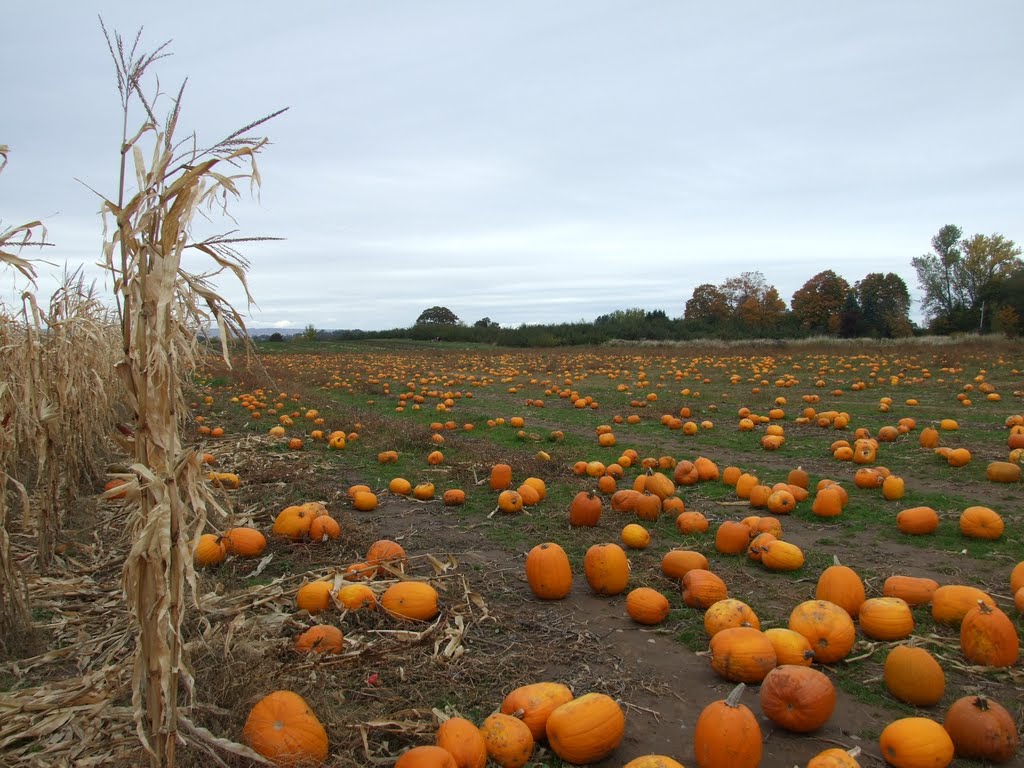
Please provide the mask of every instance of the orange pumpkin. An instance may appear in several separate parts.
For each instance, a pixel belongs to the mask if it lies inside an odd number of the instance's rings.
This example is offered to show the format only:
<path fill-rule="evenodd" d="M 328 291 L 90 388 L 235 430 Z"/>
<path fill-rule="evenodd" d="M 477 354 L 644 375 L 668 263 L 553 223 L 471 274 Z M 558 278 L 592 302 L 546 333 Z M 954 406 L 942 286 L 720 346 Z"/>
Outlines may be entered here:
<path fill-rule="evenodd" d="M 618 746 L 624 735 L 625 717 L 621 708 L 614 699 L 602 693 L 587 693 L 556 708 L 549 716 L 546 725 L 546 733 L 550 747 L 563 761 L 575 764 L 589 764 L 604 759 Z"/>
<path fill-rule="evenodd" d="M 773 645 L 760 630 L 749 627 L 739 626 L 724 629 L 716 633 L 711 639 L 710 647 L 712 668 L 725 679 L 733 682 L 758 683 L 778 664 Z"/>
<path fill-rule="evenodd" d="M 989 540 L 996 540 L 1002 536 L 1004 529 L 1004 522 L 1001 516 L 990 508 L 982 506 L 971 506 L 964 510 L 959 520 L 960 530 L 963 535 L 968 537 Z"/>
<path fill-rule="evenodd" d="M 978 605 L 965 615 L 961 624 L 960 644 L 965 657 L 974 664 L 993 667 L 1005 667 L 1015 665 L 1019 656 L 1019 639 L 1014 624 L 1003 611 L 996 607 L 986 605 L 984 601 L 979 600 Z"/>
<path fill-rule="evenodd" d="M 630 591 L 626 599 L 626 609 L 629 616 L 636 622 L 647 625 L 653 625 L 661 623 L 668 615 L 670 611 L 670 604 L 665 596 L 652 588 L 641 587 Z"/>
<path fill-rule="evenodd" d="M 502 768 L 522 768 L 530 759 L 534 750 L 534 739 L 529 729 L 520 719 L 498 712 L 486 718 L 480 729 L 485 742 L 488 756 Z"/>
<path fill-rule="evenodd" d="M 945 689 L 945 675 L 940 665 L 928 651 L 918 647 L 900 645 L 893 648 L 886 658 L 884 669 L 884 679 L 889 692 L 899 700 L 918 706 L 932 706 L 942 699 Z"/>
<path fill-rule="evenodd" d="M 698 768 L 757 768 L 760 764 L 763 749 L 761 729 L 754 714 L 739 701 L 746 686 L 741 682 L 725 699 L 712 702 L 702 710 L 694 727 L 694 744 L 695 760 Z"/>
<path fill-rule="evenodd" d="M 902 599 L 912 606 L 927 604 L 931 602 L 932 596 L 939 585 L 933 579 L 895 575 L 887 578 L 883 585 L 883 595 L 887 597 L 897 597 Z"/>
<path fill-rule="evenodd" d="M 777 627 L 763 631 L 775 650 L 777 659 L 779 665 L 789 665 L 810 666 L 814 657 L 814 653 L 806 637 L 790 629 Z"/>
<path fill-rule="evenodd" d="M 917 717 L 909 717 L 892 721 L 883 731 L 879 740 L 882 755 L 886 761 L 899 768 L 916 768 L 920 766 L 936 766 L 936 768 L 949 765 L 954 758 L 954 745 L 946 730 L 938 723 L 927 718 Z"/>
<path fill-rule="evenodd" d="M 965 585 L 944 585 L 935 590 L 932 596 L 932 617 L 936 622 L 959 626 L 968 612 L 977 607 L 979 600 L 991 607 L 995 607 L 994 601 L 988 594 L 977 588 Z"/>
<path fill-rule="evenodd" d="M 811 600 L 799 604 L 792 610 L 789 621 L 789 628 L 803 635 L 808 639 L 817 662 L 825 664 L 836 662 L 846 657 L 852 649 L 856 638 L 855 627 L 849 615 L 842 607 L 824 600 Z"/>
<path fill-rule="evenodd" d="M 774 668 L 764 678 L 760 691 L 760 703 L 762 712 L 775 724 L 791 732 L 806 733 L 819 729 L 828 721 L 834 709 L 836 697 L 834 686 L 827 676 L 819 671 L 803 665 L 787 665 Z"/>
<path fill-rule="evenodd" d="M 369 565 L 374 566 L 385 564 L 404 565 L 407 561 L 407 557 L 403 547 L 396 542 L 386 539 L 382 539 L 374 542 L 369 548 L 365 559 Z"/>
<path fill-rule="evenodd" d="M 548 542 L 533 547 L 527 556 L 525 566 L 528 583 L 533 594 L 541 599 L 561 599 L 568 595 L 572 585 L 572 569 L 565 551 L 556 543 Z"/>
<path fill-rule="evenodd" d="M 300 653 L 343 653 L 343 632 L 338 628 L 331 625 L 317 625 L 302 632 L 295 640 L 294 646 L 296 651 Z"/>
<path fill-rule="evenodd" d="M 625 553 L 619 545 L 612 543 L 591 545 L 586 554 L 584 561 L 585 576 L 589 585 L 594 592 L 601 595 L 617 595 L 624 591 L 629 579 L 629 564 Z"/>
<path fill-rule="evenodd" d="M 421 745 L 410 749 L 403 753 L 395 763 L 394 768 L 460 768 L 452 754 L 447 750 L 439 746 L 429 745 Z"/>
<path fill-rule="evenodd" d="M 596 526 L 600 518 L 602 507 L 601 498 L 593 491 L 579 491 L 571 502 L 569 508 L 569 519 L 570 525 L 591 527 Z"/>
<path fill-rule="evenodd" d="M 673 579 L 682 579 L 688 571 L 695 569 L 709 570 L 708 560 L 702 553 L 692 550 L 675 549 L 668 552 L 662 557 L 661 568 L 664 575 Z"/>
<path fill-rule="evenodd" d="M 856 618 L 862 604 L 866 598 L 864 585 L 859 575 L 851 568 L 840 564 L 838 558 L 833 557 L 834 564 L 825 569 L 819 577 L 815 595 L 817 599 L 829 601 L 842 607 L 851 617 Z"/>
<path fill-rule="evenodd" d="M 715 547 L 720 553 L 733 555 L 744 554 L 750 541 L 750 532 L 748 527 L 737 521 L 727 520 L 721 523 L 716 531 Z"/>
<path fill-rule="evenodd" d="M 727 587 L 720 577 L 708 570 L 700 569 L 691 569 L 685 573 L 682 580 L 683 584 L 682 598 L 686 605 L 693 608 L 707 609 L 717 601 L 728 597 Z"/>
<path fill-rule="evenodd" d="M 302 697 L 292 691 L 280 690 L 267 695 L 255 704 L 249 714 L 243 729 L 244 740 L 255 751 L 278 765 L 295 766 L 306 764 L 318 765 L 326 761 L 328 753 L 328 739 L 325 729 Z"/>
<path fill-rule="evenodd" d="M 911 535 L 924 535 L 934 532 L 939 524 L 939 519 L 935 510 L 926 506 L 920 506 L 903 510 L 897 514 L 896 519 L 897 527 L 901 533 Z"/>
<path fill-rule="evenodd" d="M 572 700 L 574 693 L 564 684 L 553 682 L 539 682 L 518 687 L 509 693 L 503 700 L 500 711 L 505 714 L 519 717 L 529 729 L 535 741 L 539 742 L 546 739 L 546 723 L 551 713 L 560 706 Z"/>
<path fill-rule="evenodd" d="M 512 470 L 510 465 L 504 463 L 500 463 L 493 466 L 490 475 L 490 486 L 492 490 L 499 491 L 505 490 L 510 488 L 512 483 Z"/>
<path fill-rule="evenodd" d="M 951 737 L 957 757 L 975 760 L 984 760 L 996 763 L 1008 762 L 1015 756 L 1019 745 L 1017 725 L 1012 715 L 997 701 L 983 696 L 965 696 L 952 703 L 947 712 L 942 726 Z"/>
<path fill-rule="evenodd" d="M 910 635 L 914 628 L 914 619 L 909 605 L 898 597 L 880 597 L 865 600 L 860 609 L 859 620 L 861 629 L 867 637 L 878 640 L 891 641 L 904 639 Z"/>
<path fill-rule="evenodd" d="M 705 630 L 710 637 L 727 628 L 742 626 L 746 626 L 760 629 L 760 621 L 752 609 L 745 602 L 732 598 L 728 598 L 718 601 L 711 605 L 704 614 L 704 624 Z"/>
<path fill-rule="evenodd" d="M 439 612 L 437 591 L 427 583 L 415 581 L 401 581 L 392 585 L 381 595 L 380 602 L 381 607 L 391 615 L 398 618 L 407 620 L 422 621 L 433 619 Z"/>

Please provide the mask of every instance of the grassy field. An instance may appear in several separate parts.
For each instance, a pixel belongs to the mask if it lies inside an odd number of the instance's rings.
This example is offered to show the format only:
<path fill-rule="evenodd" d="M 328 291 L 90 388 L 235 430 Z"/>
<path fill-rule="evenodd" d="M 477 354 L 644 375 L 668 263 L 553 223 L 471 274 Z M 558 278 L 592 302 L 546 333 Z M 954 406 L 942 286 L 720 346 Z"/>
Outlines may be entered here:
<path fill-rule="evenodd" d="M 500 621 L 465 641 L 469 687 L 458 687 L 421 668 L 415 695 L 402 680 L 394 692 L 418 711 L 447 708 L 482 719 L 514 684 L 559 675 L 577 689 L 604 689 L 637 708 L 627 731 L 635 737 L 603 766 L 653 750 L 667 731 L 675 758 L 692 762 L 692 746 L 661 720 L 643 717 L 643 708 L 671 711 L 684 724 L 725 690 L 701 654 L 708 646 L 699 611 L 682 606 L 678 584 L 661 575 L 660 559 L 671 548 L 702 551 L 731 592 L 754 608 L 763 626 L 785 626 L 793 606 L 814 596 L 817 577 L 837 557 L 862 577 L 869 597 L 879 596 L 886 577 L 901 573 L 982 588 L 1022 627 L 1009 593 L 1009 570 L 1024 557 L 1020 483 L 996 484 L 985 479 L 988 462 L 1009 458 L 1007 420 L 1024 410 L 1020 347 L 856 344 L 836 347 L 607 348 L 530 351 L 415 343 L 290 344 L 264 344 L 258 368 L 235 372 L 211 370 L 197 382 L 193 416 L 226 434 L 201 444 L 243 477 L 234 512 L 264 530 L 283 507 L 317 498 L 345 520 L 340 553 L 271 541 L 275 558 L 258 577 L 264 585 L 357 561 L 370 541 L 385 535 L 402 541 L 410 555 L 451 556 L 455 572 Z M 682 535 L 671 514 L 644 523 L 653 537 L 647 549 L 630 551 L 630 586 L 652 586 L 668 596 L 673 610 L 657 636 L 670 642 L 656 664 L 637 665 L 652 637 L 627 619 L 621 598 L 594 598 L 582 577 L 584 553 L 595 543 L 614 541 L 632 516 L 605 508 L 596 528 L 570 528 L 566 509 L 577 492 L 594 488 L 598 479 L 572 471 L 578 461 L 615 464 L 628 448 L 640 459 L 713 460 L 721 470 L 734 465 L 771 486 L 799 465 L 810 474 L 812 496 L 781 519 L 784 539 L 802 547 L 806 563 L 794 572 L 770 572 L 755 561 L 716 552 L 714 531 L 719 522 L 769 514 L 751 507 L 719 480 L 678 487 L 676 495 L 711 522 L 707 534 Z M 863 765 L 880 758 L 876 738 L 890 719 L 916 714 L 941 720 L 945 708 L 962 694 L 983 691 L 1021 716 L 1020 667 L 987 670 L 964 661 L 957 628 L 938 624 L 926 606 L 915 608 L 912 643 L 931 649 L 946 673 L 946 693 L 940 705 L 922 710 L 896 700 L 886 689 L 881 668 L 891 645 L 859 635 L 851 660 L 826 667 L 841 696 L 836 715 L 817 740 L 773 731 L 771 764 L 803 763 L 823 747 L 821 739 L 864 747 Z M 905 480 L 904 498 L 886 501 L 879 489 L 854 486 L 855 463 L 833 459 L 833 442 L 900 424 L 907 426 L 893 442 L 880 442 L 875 463 Z M 543 540 L 559 542 L 569 555 L 577 581 L 564 605 L 544 605 L 531 596 L 522 573 L 522 557 Z M 500 512 L 486 478 L 499 461 L 513 467 L 514 487 L 531 475 L 546 481 L 547 497 L 515 516 Z M 1002 515 L 1006 532 L 995 541 L 964 537 L 959 514 L 971 505 L 986 505 Z M 826 477 L 848 489 L 849 503 L 839 517 L 821 518 L 810 511 L 814 486 Z M 431 740 L 418 720 L 396 736 L 370 727 L 365 758 L 384 755 L 401 745 Z M 937 510 L 941 524 L 930 536 L 900 534 L 894 520 L 900 509 L 925 505 Z M 920 432 L 954 418 L 959 429 L 940 431 L 942 447 L 969 449 L 972 461 L 958 469 L 919 442 Z M 423 502 L 388 493 L 395 477 L 435 484 L 435 500 Z M 240 575 L 248 566 L 231 560 L 207 578 L 224 590 L 252 588 Z M 380 506 L 369 514 L 351 511 L 346 489 L 359 482 L 376 491 Z M 479 663 L 495 646 L 506 649 L 497 666 L 506 676 L 481 675 Z M 781 427 L 786 441 L 777 451 L 761 448 L 767 426 Z M 465 505 L 445 508 L 439 498 L 450 487 L 466 490 Z M 847 414 L 846 427 L 817 426 L 818 414 Z M 333 450 L 314 431 L 347 435 L 345 449 Z M 352 724 L 353 712 L 335 707 L 324 719 Z M 601 426 L 611 427 L 616 445 L 602 448 L 596 437 Z M 642 469 L 637 461 L 617 484 L 630 488 Z M 693 435 L 665 423 L 671 417 L 698 425 Z M 667 679 L 687 669 L 683 686 L 670 691 Z M 279 437 L 268 433 L 284 416 L 292 420 Z M 540 614 L 563 635 L 537 630 Z M 739 429 L 741 414 L 758 422 L 749 432 Z M 383 451 L 397 451 L 397 463 L 379 463 Z M 545 750 L 537 764 L 559 765 Z M 428 464 L 427 455 L 440 450 L 442 463 Z M 296 436 L 304 441 L 300 451 L 287 446 Z M 374 709 L 385 721 L 395 710 Z"/>

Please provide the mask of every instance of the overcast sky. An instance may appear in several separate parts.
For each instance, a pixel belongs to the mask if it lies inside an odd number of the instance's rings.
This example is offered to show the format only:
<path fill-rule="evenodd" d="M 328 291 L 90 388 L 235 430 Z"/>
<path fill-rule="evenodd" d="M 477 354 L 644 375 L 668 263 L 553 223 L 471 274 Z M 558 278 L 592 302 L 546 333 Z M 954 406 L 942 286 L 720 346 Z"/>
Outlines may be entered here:
<path fill-rule="evenodd" d="M 44 254 L 60 268 L 43 267 L 40 291 L 48 293 L 64 264 L 82 265 L 101 282 L 99 200 L 82 183 L 115 196 L 120 120 L 114 72 L 96 17 L 130 37 L 141 25 L 146 48 L 171 38 L 173 55 L 155 70 L 170 91 L 188 76 L 183 125 L 208 143 L 281 106 L 291 110 L 264 128 L 274 144 L 259 160 L 264 182 L 260 200 L 246 198 L 232 209 L 243 233 L 286 237 L 286 241 L 249 247 L 252 327 L 387 328 L 409 325 L 429 305 L 446 305 L 469 324 L 485 315 L 503 325 L 585 319 L 617 309 L 641 307 L 680 316 L 694 286 L 760 268 L 786 301 L 814 273 L 830 267 L 852 283 L 872 271 L 897 271 L 917 293 L 911 258 L 928 250 L 931 237 L 945 224 L 1024 241 L 1024 3 L 1019 0 L 822 3 L 646 1 L 404 2 L 267 3 L 10 0 L 4 4 L 0 72 L 0 140 L 13 150 L 0 184 L 2 227 L 42 217 L 56 246 Z M 226 279 L 221 289 L 239 302 L 242 294 Z M 4 297 L 19 285 L 2 275 Z"/>

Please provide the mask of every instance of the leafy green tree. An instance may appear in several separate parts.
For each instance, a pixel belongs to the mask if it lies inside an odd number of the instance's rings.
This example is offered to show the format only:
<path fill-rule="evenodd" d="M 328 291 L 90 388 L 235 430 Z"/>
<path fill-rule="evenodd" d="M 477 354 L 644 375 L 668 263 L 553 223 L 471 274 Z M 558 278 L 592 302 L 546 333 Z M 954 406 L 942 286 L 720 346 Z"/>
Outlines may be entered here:
<path fill-rule="evenodd" d="M 269 335 L 268 341 L 278 343 L 285 341 L 283 335 L 279 332 L 275 332 Z"/>
<path fill-rule="evenodd" d="M 957 278 L 962 257 L 960 246 L 962 230 L 954 225 L 944 225 L 931 240 L 932 252 L 913 259 L 912 263 L 917 273 L 919 285 L 923 294 L 922 309 L 929 318 L 945 317 L 949 318 L 963 308 L 963 299 L 958 289 Z"/>
<path fill-rule="evenodd" d="M 855 290 L 862 317 L 863 333 L 878 337 L 895 338 L 913 335 L 913 325 L 909 317 L 911 299 L 905 282 L 899 275 L 891 273 L 871 273 L 855 284 Z"/>
<path fill-rule="evenodd" d="M 457 315 L 447 307 L 439 306 L 433 306 L 423 311 L 416 320 L 416 325 L 427 324 L 454 325 L 459 325 L 461 322 Z"/>
<path fill-rule="evenodd" d="M 302 336 L 303 340 L 308 341 L 317 341 L 318 332 L 314 325 L 310 324 L 305 327 Z"/>
<path fill-rule="evenodd" d="M 915 258 L 913 262 L 924 297 L 923 307 L 933 329 L 938 331 L 983 330 L 990 328 L 1001 290 L 1001 284 L 1021 269 L 1021 249 L 1012 241 L 998 234 L 987 235 L 977 234 L 969 238 L 953 240 L 953 235 L 960 236 L 960 229 L 947 224 L 932 241 L 934 253 Z"/>
<path fill-rule="evenodd" d="M 489 317 L 485 317 L 478 320 L 473 323 L 473 327 L 476 328 L 487 329 L 500 327 L 498 323 L 493 321 Z"/>
<path fill-rule="evenodd" d="M 793 294 L 791 304 L 793 313 L 803 329 L 834 334 L 840 332 L 841 316 L 850 286 L 847 281 L 832 270 L 826 270 L 813 276 L 799 289 Z"/>
<path fill-rule="evenodd" d="M 855 290 L 851 288 L 847 291 L 840 317 L 839 335 L 844 338 L 853 338 L 863 335 L 864 329 L 863 314 Z"/>

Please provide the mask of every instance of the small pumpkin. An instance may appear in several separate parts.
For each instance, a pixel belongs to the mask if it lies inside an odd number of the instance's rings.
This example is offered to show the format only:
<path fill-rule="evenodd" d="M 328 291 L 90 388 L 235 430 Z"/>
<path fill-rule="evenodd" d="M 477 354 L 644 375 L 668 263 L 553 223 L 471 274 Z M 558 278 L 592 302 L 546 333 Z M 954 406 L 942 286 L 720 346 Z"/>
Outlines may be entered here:
<path fill-rule="evenodd" d="M 240 557 L 259 557 L 265 550 L 267 542 L 265 536 L 258 530 L 246 527 L 237 527 L 225 531 L 223 538 L 228 553 Z"/>
<path fill-rule="evenodd" d="M 272 530 L 273 534 L 297 541 L 303 540 L 307 535 L 313 519 L 314 515 L 309 509 L 302 505 L 293 505 L 285 508 L 277 515 Z"/>
<path fill-rule="evenodd" d="M 378 498 L 374 492 L 368 491 L 357 491 L 353 496 L 352 504 L 355 509 L 359 511 L 372 511 L 378 507 Z"/>
<path fill-rule="evenodd" d="M 626 525 L 622 530 L 621 535 L 621 539 L 626 546 L 632 549 L 644 549 L 649 545 L 651 538 L 649 531 L 641 525 L 633 523 Z"/>
<path fill-rule="evenodd" d="M 1022 472 L 1020 464 L 1004 461 L 993 461 L 988 466 L 986 472 L 987 479 L 992 482 L 1007 483 L 1015 483 L 1020 481 Z"/>
<path fill-rule="evenodd" d="M 260 699 L 251 709 L 243 729 L 243 739 L 256 752 L 280 766 L 318 765 L 326 761 L 328 753 L 328 736 L 319 720 L 302 697 L 292 691 L 278 690 Z"/>
<path fill-rule="evenodd" d="M 317 614 L 331 607 L 333 583 L 326 581 L 314 581 L 303 585 L 297 590 L 296 601 L 298 609 L 307 611 L 311 614 Z"/>
<path fill-rule="evenodd" d="M 377 603 L 375 593 L 367 586 L 363 584 L 350 584 L 342 587 L 338 592 L 336 596 L 338 602 L 345 610 L 355 611 L 367 608 L 372 609 L 376 607 Z"/>
<path fill-rule="evenodd" d="M 548 542 L 534 546 L 527 556 L 525 566 L 527 580 L 533 594 L 541 599 L 561 599 L 568 595 L 572 585 L 572 569 L 565 551 L 556 543 Z"/>
<path fill-rule="evenodd" d="M 421 745 L 410 749 L 403 753 L 395 763 L 394 768 L 459 768 L 454 757 L 447 749 L 434 745 Z"/>
<path fill-rule="evenodd" d="M 498 509 L 507 514 L 514 514 L 520 512 L 524 506 L 524 500 L 522 496 L 518 491 L 510 490 L 505 490 L 499 494 L 497 502 Z"/>
<path fill-rule="evenodd" d="M 569 505 L 569 521 L 571 526 L 583 526 L 592 527 L 597 525 L 601 515 L 602 507 L 601 498 L 593 491 L 579 491 Z"/>
<path fill-rule="evenodd" d="M 762 753 L 762 734 L 756 716 L 739 700 L 746 686 L 740 682 L 726 699 L 714 701 L 706 706 L 701 712 L 694 727 L 694 746 L 695 760 L 698 768 L 757 768 L 760 764 Z"/>
<path fill-rule="evenodd" d="M 855 747 L 849 750 L 845 750 L 838 748 L 830 748 L 822 751 L 815 755 L 807 764 L 806 768 L 860 768 L 860 764 L 856 758 L 861 754 L 861 747 Z"/>
<path fill-rule="evenodd" d="M 518 718 L 498 712 L 487 717 L 480 728 L 489 758 L 502 768 L 522 768 L 530 759 L 534 750 L 534 738 L 529 728 Z"/>
<path fill-rule="evenodd" d="M 323 542 L 340 538 L 341 534 L 340 524 L 335 519 L 328 515 L 322 515 L 315 518 L 310 525 L 309 536 L 312 541 L 319 541 Z"/>
<path fill-rule="evenodd" d="M 432 500 L 434 498 L 436 489 L 433 483 L 427 482 L 422 482 L 413 487 L 412 494 L 415 499 L 422 501 Z"/>
<path fill-rule="evenodd" d="M 682 764 L 670 757 L 662 755 L 655 755 L 646 755 L 635 758 L 626 764 L 623 768 L 685 768 Z"/>
<path fill-rule="evenodd" d="M 761 554 L 761 562 L 767 569 L 775 571 L 792 571 L 797 570 L 803 566 L 805 559 L 803 552 L 797 545 L 781 540 L 768 541 L 763 547 Z"/>
<path fill-rule="evenodd" d="M 948 709 L 944 718 L 943 727 L 951 737 L 957 757 L 1000 763 L 1007 762 L 1015 756 L 1019 745 L 1019 739 L 1016 722 L 1007 710 L 995 700 L 981 696 L 965 696 L 956 700 Z"/>
<path fill-rule="evenodd" d="M 193 551 L 193 562 L 200 567 L 206 567 L 220 564 L 226 559 L 227 547 L 224 538 L 215 534 L 210 533 L 201 535 Z"/>
<path fill-rule="evenodd" d="M 574 699 L 556 708 L 549 716 L 546 725 L 546 733 L 550 747 L 562 761 L 574 764 L 589 764 L 603 759 L 613 752 L 623 738 L 625 726 L 625 715 L 617 702 L 606 694 L 592 692 Z"/>
<path fill-rule="evenodd" d="M 441 724 L 436 732 L 435 741 L 437 746 L 450 753 L 457 768 L 485 768 L 488 754 L 484 738 L 480 730 L 470 721 L 460 717 L 452 717 Z"/>
<path fill-rule="evenodd" d="M 942 768 L 950 764 L 954 756 L 954 745 L 948 733 L 939 723 L 924 717 L 908 717 L 892 721 L 883 731 L 879 740 L 882 755 L 886 761 L 897 768 L 922 768 L 927 765 Z"/>
<path fill-rule="evenodd" d="M 464 490 L 452 488 L 445 491 L 442 495 L 442 500 L 445 506 L 460 506 L 464 504 L 466 500 L 466 494 Z"/>
<path fill-rule="evenodd" d="M 512 467 L 507 464 L 497 464 L 490 469 L 490 489 L 495 490 L 505 490 L 512 487 Z"/>
<path fill-rule="evenodd" d="M 789 731 L 800 733 L 807 733 L 822 727 L 832 715 L 836 699 L 835 689 L 830 679 L 820 671 L 801 665 L 786 665 L 775 667 L 765 676 L 760 691 L 760 705 L 765 716 L 775 724 Z"/>
<path fill-rule="evenodd" d="M 717 551 L 723 554 L 737 555 L 745 553 L 750 540 L 750 533 L 749 528 L 739 521 L 727 520 L 721 523 L 716 530 L 715 545 Z"/>
<path fill-rule="evenodd" d="M 372 566 L 376 566 L 385 564 L 402 565 L 406 564 L 407 558 L 404 548 L 398 543 L 388 539 L 382 539 L 374 542 L 369 548 L 365 559 L 368 564 Z"/>
<path fill-rule="evenodd" d="M 318 625 L 309 628 L 296 637 L 294 644 L 295 650 L 300 653 L 342 653 L 344 647 L 342 630 L 332 625 Z"/>
<path fill-rule="evenodd" d="M 939 524 L 939 519 L 935 510 L 926 506 L 920 506 L 903 510 L 897 514 L 896 519 L 897 528 L 901 532 L 908 535 L 924 535 L 934 532 Z"/>
<path fill-rule="evenodd" d="M 629 616 L 636 622 L 647 625 L 653 625 L 661 623 L 668 615 L 670 611 L 670 605 L 667 598 L 656 590 L 646 587 L 642 587 L 631 590 L 626 599 L 626 609 Z"/>

